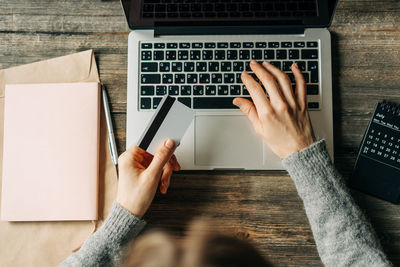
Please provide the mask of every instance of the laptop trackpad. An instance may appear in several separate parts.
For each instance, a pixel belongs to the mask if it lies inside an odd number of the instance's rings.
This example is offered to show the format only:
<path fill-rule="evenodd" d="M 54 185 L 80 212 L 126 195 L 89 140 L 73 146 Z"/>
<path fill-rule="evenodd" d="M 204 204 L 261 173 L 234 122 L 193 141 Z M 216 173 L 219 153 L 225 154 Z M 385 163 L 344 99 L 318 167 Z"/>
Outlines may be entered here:
<path fill-rule="evenodd" d="M 261 165 L 263 161 L 263 145 L 262 141 L 256 134 L 248 118 L 244 116 L 232 116 L 196 116 L 195 121 L 195 164 L 219 167 L 224 168 L 241 168 Z"/>

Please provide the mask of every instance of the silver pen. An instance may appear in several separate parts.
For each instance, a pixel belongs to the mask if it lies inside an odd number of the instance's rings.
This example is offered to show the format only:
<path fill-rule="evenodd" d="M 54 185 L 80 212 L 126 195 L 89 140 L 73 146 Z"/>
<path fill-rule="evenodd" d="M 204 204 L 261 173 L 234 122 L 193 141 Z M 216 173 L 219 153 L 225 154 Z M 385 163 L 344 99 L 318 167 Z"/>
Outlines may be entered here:
<path fill-rule="evenodd" d="M 110 111 L 108 98 L 106 89 L 104 85 L 103 84 L 101 85 L 102 89 L 102 96 L 105 113 L 106 120 L 108 133 L 109 149 L 110 147 L 111 157 L 113 162 L 116 167 L 117 171 L 117 175 L 118 173 L 118 153 L 116 145 L 114 133 L 113 128 L 111 113 Z"/>

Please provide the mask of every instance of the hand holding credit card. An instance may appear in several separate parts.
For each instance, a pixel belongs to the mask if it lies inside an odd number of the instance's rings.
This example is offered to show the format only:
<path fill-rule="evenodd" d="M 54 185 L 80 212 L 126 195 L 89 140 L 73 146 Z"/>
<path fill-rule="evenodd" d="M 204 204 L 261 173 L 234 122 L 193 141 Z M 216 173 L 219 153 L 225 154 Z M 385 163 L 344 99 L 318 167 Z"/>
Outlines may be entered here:
<path fill-rule="evenodd" d="M 158 147 L 165 139 L 170 138 L 174 140 L 176 145 L 178 145 L 194 117 L 194 111 L 175 99 L 169 96 L 164 96 L 144 132 L 137 143 L 140 148 L 154 155 Z"/>

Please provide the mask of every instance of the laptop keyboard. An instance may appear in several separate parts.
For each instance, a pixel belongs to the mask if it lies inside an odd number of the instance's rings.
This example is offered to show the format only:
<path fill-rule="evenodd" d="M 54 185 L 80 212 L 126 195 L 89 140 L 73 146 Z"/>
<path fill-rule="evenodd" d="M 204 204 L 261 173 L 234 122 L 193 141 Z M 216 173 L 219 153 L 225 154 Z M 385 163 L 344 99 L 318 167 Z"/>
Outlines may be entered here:
<path fill-rule="evenodd" d="M 156 109 L 162 97 L 166 94 L 176 98 L 181 102 L 193 109 L 232 109 L 237 108 L 231 103 L 235 97 L 242 97 L 250 99 L 249 93 L 241 81 L 241 73 L 245 71 L 252 75 L 257 80 L 256 76 L 251 71 L 249 64 L 250 60 L 254 59 L 260 62 L 267 60 L 272 64 L 287 73 L 292 82 L 293 90 L 295 89 L 293 73 L 290 68 L 293 62 L 296 62 L 303 73 L 307 85 L 308 109 L 320 109 L 319 64 L 318 60 L 319 56 L 318 41 L 309 41 L 305 42 L 299 41 L 277 41 L 275 42 L 140 42 L 139 97 L 139 106 L 141 110 L 147 110 Z"/>

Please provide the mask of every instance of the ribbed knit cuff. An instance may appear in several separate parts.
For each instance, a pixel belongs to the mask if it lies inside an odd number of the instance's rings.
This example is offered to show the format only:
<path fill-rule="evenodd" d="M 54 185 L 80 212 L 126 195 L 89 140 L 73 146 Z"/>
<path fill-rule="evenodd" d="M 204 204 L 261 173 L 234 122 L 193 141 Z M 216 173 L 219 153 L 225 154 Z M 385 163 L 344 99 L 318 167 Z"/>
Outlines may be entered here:
<path fill-rule="evenodd" d="M 325 140 L 321 140 L 316 142 L 310 146 L 298 152 L 293 153 L 282 161 L 282 164 L 294 181 L 298 187 L 307 186 L 316 182 L 315 179 L 320 179 L 323 177 L 327 177 L 327 172 L 331 172 L 333 166 L 329 155 L 326 148 Z"/>
<path fill-rule="evenodd" d="M 102 229 L 107 237 L 111 242 L 119 242 L 124 239 L 136 237 L 144 227 L 147 223 L 145 221 L 138 218 L 125 209 L 121 206 L 114 200 L 111 211 L 107 218 L 102 225 Z"/>

